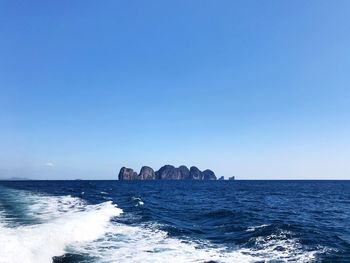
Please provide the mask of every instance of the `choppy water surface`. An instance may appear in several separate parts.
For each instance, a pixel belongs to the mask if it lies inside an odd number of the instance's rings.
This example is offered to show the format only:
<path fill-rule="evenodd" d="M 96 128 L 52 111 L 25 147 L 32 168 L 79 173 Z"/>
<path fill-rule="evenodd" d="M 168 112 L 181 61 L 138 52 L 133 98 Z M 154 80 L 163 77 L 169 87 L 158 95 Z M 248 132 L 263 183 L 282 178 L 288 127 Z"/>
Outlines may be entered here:
<path fill-rule="evenodd" d="M 0 262 L 20 263 L 72 262 L 275 262 L 350 262 L 350 181 L 178 181 L 30 181 L 4 182 L 0 183 Z"/>

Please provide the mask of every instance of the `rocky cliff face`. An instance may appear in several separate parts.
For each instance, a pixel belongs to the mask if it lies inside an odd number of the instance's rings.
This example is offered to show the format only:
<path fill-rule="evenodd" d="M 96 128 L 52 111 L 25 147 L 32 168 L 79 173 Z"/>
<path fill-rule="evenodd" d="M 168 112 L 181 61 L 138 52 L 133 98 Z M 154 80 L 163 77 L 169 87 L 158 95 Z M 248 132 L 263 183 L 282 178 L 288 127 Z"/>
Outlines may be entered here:
<path fill-rule="evenodd" d="M 146 166 L 143 166 L 140 171 L 140 172 L 139 176 L 141 180 L 151 180 L 155 179 L 155 174 L 154 170 L 150 167 Z"/>
<path fill-rule="evenodd" d="M 190 175 L 190 171 L 187 167 L 183 165 L 184 166 L 179 166 L 181 167 L 177 168 L 179 171 L 181 175 L 181 179 L 183 180 L 187 180 L 191 179 Z"/>
<path fill-rule="evenodd" d="M 179 180 L 217 180 L 214 172 L 208 169 L 202 172 L 198 168 L 193 166 L 189 169 L 185 166 L 181 166 L 177 168 L 171 165 L 165 165 L 155 172 L 151 167 L 145 166 L 142 167 L 138 175 L 134 170 L 130 168 L 122 167 L 119 173 L 118 178 L 120 180 Z"/>
<path fill-rule="evenodd" d="M 215 180 L 217 179 L 214 172 L 208 169 L 202 172 L 203 181 L 204 180 Z"/>
<path fill-rule="evenodd" d="M 119 180 L 133 180 L 138 179 L 138 175 L 134 170 L 130 168 L 122 167 L 120 170 L 118 177 Z"/>
<path fill-rule="evenodd" d="M 181 166 L 177 168 L 171 165 L 166 165 L 162 167 L 156 172 L 156 179 L 167 180 L 186 180 L 191 179 L 190 177 L 190 173 L 189 169 L 185 166 Z"/>
<path fill-rule="evenodd" d="M 196 180 L 201 180 L 203 179 L 201 171 L 196 167 L 194 166 L 193 165 L 190 169 L 190 178 Z"/>

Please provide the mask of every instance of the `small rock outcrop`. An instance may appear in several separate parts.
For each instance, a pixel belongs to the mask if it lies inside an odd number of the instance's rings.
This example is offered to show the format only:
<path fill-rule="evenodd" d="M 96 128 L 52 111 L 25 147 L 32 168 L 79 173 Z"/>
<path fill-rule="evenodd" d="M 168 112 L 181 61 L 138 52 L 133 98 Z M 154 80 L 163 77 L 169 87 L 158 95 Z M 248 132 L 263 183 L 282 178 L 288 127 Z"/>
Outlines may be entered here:
<path fill-rule="evenodd" d="M 186 180 L 191 179 L 190 176 L 190 170 L 185 166 L 181 166 L 177 168 L 171 165 L 166 165 L 162 167 L 156 172 L 156 179 L 167 180 Z"/>
<path fill-rule="evenodd" d="M 216 178 L 215 173 L 211 170 L 208 169 L 202 172 L 203 181 L 204 180 L 216 180 Z"/>
<path fill-rule="evenodd" d="M 171 165 L 166 165 L 162 167 L 156 172 L 156 178 L 162 180 L 169 180 L 173 178 L 175 179 L 179 178 L 178 172 L 177 171 L 175 167 Z"/>
<path fill-rule="evenodd" d="M 134 170 L 130 168 L 122 167 L 120 170 L 118 177 L 119 180 L 133 180 L 138 179 L 138 175 Z"/>
<path fill-rule="evenodd" d="M 224 180 L 224 176 L 222 176 L 217 179 L 219 180 Z"/>
<path fill-rule="evenodd" d="M 217 179 L 214 172 L 208 169 L 202 172 L 198 168 L 193 166 L 189 169 L 183 165 L 177 168 L 172 165 L 165 165 L 155 172 L 151 167 L 147 166 L 142 167 L 138 175 L 133 169 L 124 167 L 121 168 L 118 177 L 119 180 L 215 180 Z"/>
<path fill-rule="evenodd" d="M 190 174 L 190 170 L 185 166 L 184 165 L 180 166 L 179 168 L 177 168 L 179 171 L 181 175 L 181 179 L 184 180 L 189 180 L 191 179 Z"/>
<path fill-rule="evenodd" d="M 146 166 L 143 166 L 140 171 L 140 172 L 139 176 L 141 180 L 154 180 L 155 178 L 155 174 L 154 170 L 150 167 Z"/>
<path fill-rule="evenodd" d="M 202 180 L 203 178 L 202 179 L 202 174 L 200 170 L 197 167 L 193 166 L 190 169 L 190 175 L 191 179 L 196 180 Z"/>

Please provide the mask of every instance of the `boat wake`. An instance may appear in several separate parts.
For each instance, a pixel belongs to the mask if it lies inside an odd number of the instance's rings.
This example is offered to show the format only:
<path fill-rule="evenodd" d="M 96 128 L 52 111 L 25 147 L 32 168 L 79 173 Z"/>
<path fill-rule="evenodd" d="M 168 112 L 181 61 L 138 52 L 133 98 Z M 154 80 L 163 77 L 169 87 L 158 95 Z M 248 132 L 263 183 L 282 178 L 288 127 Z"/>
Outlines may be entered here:
<path fill-rule="evenodd" d="M 14 191 L 7 194 L 15 196 L 22 202 L 27 202 L 27 206 L 24 211 L 32 218 L 32 224 L 15 222 L 11 223 L 11 218 L 6 219 L 6 211 L 2 211 L 2 216 L 0 224 L 0 262 L 13 263 L 33 262 L 37 263 L 52 262 L 52 258 L 66 253 L 65 249 L 70 245 L 92 241 L 97 239 L 105 234 L 111 218 L 120 215 L 123 211 L 110 202 L 107 202 L 96 205 L 88 205 L 80 199 L 69 196 L 56 197 L 36 195 L 24 192 L 12 190 L 7 191 Z M 34 218 L 38 219 L 35 222 Z"/>
<path fill-rule="evenodd" d="M 255 245 L 248 248 L 237 247 L 231 248 L 215 245 L 203 240 L 184 240 L 170 236 L 156 225 L 129 225 L 118 222 L 112 219 L 121 215 L 123 211 L 110 201 L 94 205 L 86 203 L 83 199 L 70 196 L 49 196 L 4 188 L 0 195 L 0 257 L 0 263 L 20 263 L 24 262 L 33 263 L 46 263 L 68 254 L 79 255 L 86 258 L 88 262 L 173 262 L 176 258 L 176 262 L 206 262 L 210 261 L 221 262 L 289 262 L 293 261 L 302 262 L 312 262 L 320 251 L 304 251 L 297 239 L 288 238 L 282 231 L 279 236 L 259 237 L 249 241 Z M 253 232 L 257 227 L 248 230 Z M 136 200 L 139 205 L 142 200 Z M 26 217 L 25 221 L 18 220 Z M 18 206 L 22 207 L 16 210 Z"/>

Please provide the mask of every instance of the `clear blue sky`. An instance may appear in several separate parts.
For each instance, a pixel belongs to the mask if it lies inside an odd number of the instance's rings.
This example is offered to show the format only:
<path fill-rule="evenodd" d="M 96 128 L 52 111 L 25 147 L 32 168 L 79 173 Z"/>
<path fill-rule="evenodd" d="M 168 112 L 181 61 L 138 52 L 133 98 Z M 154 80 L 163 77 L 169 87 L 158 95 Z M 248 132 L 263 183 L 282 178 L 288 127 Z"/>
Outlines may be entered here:
<path fill-rule="evenodd" d="M 241 179 L 350 179 L 350 1 L 259 1 L 181 1 L 10 1 L 2 0 L 0 7 L 0 178 L 17 176 L 41 179 L 73 179 L 77 178 L 114 179 L 121 165 L 139 169 L 143 165 L 149 165 L 157 169 L 165 163 L 195 165 L 201 169 L 212 168 L 218 176 L 235 176 Z"/>

